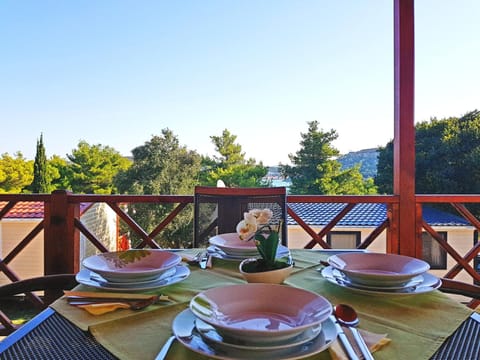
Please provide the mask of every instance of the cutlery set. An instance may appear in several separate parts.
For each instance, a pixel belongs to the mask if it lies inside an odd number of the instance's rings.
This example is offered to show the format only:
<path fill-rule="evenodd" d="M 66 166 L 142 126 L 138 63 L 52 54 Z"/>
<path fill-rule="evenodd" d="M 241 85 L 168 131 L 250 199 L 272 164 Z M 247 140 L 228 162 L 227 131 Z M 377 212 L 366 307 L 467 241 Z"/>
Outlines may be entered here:
<path fill-rule="evenodd" d="M 94 305 L 103 306 L 110 305 L 116 308 L 123 308 L 135 310 L 141 310 L 153 304 L 161 302 L 167 302 L 171 301 L 168 296 L 160 295 L 138 294 L 132 294 L 105 292 L 94 292 L 72 291 L 64 291 L 65 297 L 70 305 L 81 307 Z"/>

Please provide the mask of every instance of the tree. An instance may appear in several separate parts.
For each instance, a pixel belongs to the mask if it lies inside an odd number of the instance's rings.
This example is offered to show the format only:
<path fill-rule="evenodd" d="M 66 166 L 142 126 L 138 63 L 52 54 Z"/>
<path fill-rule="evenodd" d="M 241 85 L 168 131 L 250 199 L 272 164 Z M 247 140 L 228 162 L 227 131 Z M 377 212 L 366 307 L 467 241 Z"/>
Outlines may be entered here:
<path fill-rule="evenodd" d="M 35 159 L 34 163 L 33 172 L 33 180 L 28 189 L 33 193 L 49 193 L 49 186 L 47 174 L 47 160 L 45 152 L 45 148 L 43 142 L 43 134 L 41 134 L 40 138 L 37 142 Z"/>
<path fill-rule="evenodd" d="M 339 151 L 333 147 L 331 143 L 338 138 L 336 131 L 332 130 L 325 132 L 318 128 L 318 121 L 308 122 L 308 133 L 301 133 L 300 150 L 295 154 L 290 154 L 289 158 L 293 165 L 281 165 L 281 171 L 283 175 L 290 178 L 292 182 L 290 189 L 291 194 L 358 194 L 377 193 L 372 180 L 364 180 L 359 170 L 359 166 L 344 170 L 341 170 L 341 164 L 336 160 L 339 155 Z"/>
<path fill-rule="evenodd" d="M 132 150 L 133 158 L 132 166 L 128 169 L 119 173 L 115 180 L 116 185 L 121 193 L 132 194 L 157 194 L 168 195 L 175 194 L 179 195 L 186 194 L 192 194 L 197 183 L 201 164 L 201 156 L 194 151 L 190 151 L 185 147 L 180 145 L 177 137 L 168 129 L 164 129 L 161 136 L 153 136 L 150 141 Z M 193 212 L 184 210 L 177 215 L 174 222 L 169 224 L 155 240 L 163 247 L 190 247 L 193 237 L 192 228 Z M 145 204 L 130 204 L 128 211 L 139 225 L 148 232 L 152 231 L 173 209 L 174 204 L 164 204 L 152 206 Z M 131 239 L 134 244 L 138 243 L 138 238 L 131 234 Z"/>
<path fill-rule="evenodd" d="M 416 124 L 416 134 L 415 138 L 416 148 L 416 168 L 415 172 L 416 184 L 416 193 L 446 194 L 451 193 L 463 194 L 474 193 L 480 193 L 480 112 L 475 110 L 459 118 L 454 117 L 439 119 L 433 118 L 427 121 Z M 382 193 L 393 193 L 393 140 L 384 147 L 380 148 L 377 174 L 375 182 Z"/>
<path fill-rule="evenodd" d="M 0 161 L 0 193 L 19 193 L 31 183 L 33 179 L 33 161 L 27 161 L 21 152 L 17 152 L 13 157 L 6 153 L 2 154 Z"/>
<path fill-rule="evenodd" d="M 212 136 L 210 137 L 215 147 L 216 152 L 221 156 L 214 156 L 213 159 L 206 157 L 202 158 L 202 164 L 203 170 L 201 176 L 202 184 L 209 185 L 216 185 L 217 181 L 221 180 L 229 187 L 258 187 L 265 186 L 262 179 L 267 173 L 267 169 L 262 163 L 257 164 L 254 158 L 245 159 L 245 153 L 243 153 L 241 145 L 235 142 L 237 137 L 229 132 L 227 129 L 224 129 L 221 136 Z"/>
<path fill-rule="evenodd" d="M 120 155 L 118 151 L 108 146 L 102 146 L 101 144 L 91 145 L 84 141 L 80 141 L 77 149 L 72 150 L 72 154 L 67 156 L 70 161 L 67 173 L 68 182 L 71 186 L 71 190 L 76 193 L 109 194 L 118 192 L 113 181 L 118 172 L 127 169 L 132 164 L 129 160 Z"/>
<path fill-rule="evenodd" d="M 47 162 L 47 178 L 50 185 L 48 191 L 50 193 L 54 190 L 63 190 L 72 189 L 69 181 L 69 167 L 66 160 L 57 155 L 53 155 Z"/>

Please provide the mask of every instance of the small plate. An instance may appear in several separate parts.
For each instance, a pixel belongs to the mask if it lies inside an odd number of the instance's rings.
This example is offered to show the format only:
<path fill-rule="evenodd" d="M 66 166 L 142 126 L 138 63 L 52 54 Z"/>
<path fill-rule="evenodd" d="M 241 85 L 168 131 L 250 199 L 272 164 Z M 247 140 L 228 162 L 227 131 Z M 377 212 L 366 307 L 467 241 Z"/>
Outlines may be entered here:
<path fill-rule="evenodd" d="M 143 281 L 151 280 L 156 278 L 165 271 L 177 265 L 181 262 L 181 256 L 168 251 L 148 249 L 132 249 L 127 251 L 109 252 L 103 253 L 87 257 L 82 261 L 82 265 L 86 268 L 100 275 L 109 282 L 132 282 L 136 280 Z"/>
<path fill-rule="evenodd" d="M 210 244 L 218 247 L 228 255 L 239 256 L 252 256 L 259 255 L 257 248 L 254 241 L 252 240 L 249 241 L 240 239 L 238 233 L 225 233 L 223 234 L 219 234 L 209 239 Z"/>
<path fill-rule="evenodd" d="M 195 321 L 195 325 L 197 330 L 206 341 L 214 346 L 222 347 L 227 350 L 232 349 L 246 350 L 262 352 L 263 351 L 267 352 L 279 350 L 283 350 L 306 343 L 311 341 L 319 335 L 322 329 L 321 326 L 309 328 L 296 337 L 287 342 L 277 342 L 257 344 L 240 341 L 234 338 L 227 338 L 218 333 L 214 327 L 197 318 Z"/>
<path fill-rule="evenodd" d="M 221 349 L 214 346 L 205 341 L 195 328 L 191 337 L 182 337 L 177 334 L 182 334 L 182 328 L 188 324 L 194 324 L 196 317 L 188 308 L 177 315 L 173 322 L 172 329 L 179 342 L 189 349 L 195 352 L 214 359 L 249 360 L 253 359 L 258 360 L 269 360 L 273 359 L 280 360 L 295 360 L 300 359 L 317 354 L 327 349 L 337 337 L 337 333 L 333 322 L 328 317 L 322 324 L 322 330 L 318 336 L 311 341 L 291 348 L 268 352 L 258 352 L 253 350 Z"/>
<path fill-rule="evenodd" d="M 208 253 L 212 256 L 218 258 L 226 260 L 239 261 L 246 260 L 244 259 L 255 257 L 260 257 L 260 254 L 258 252 L 254 255 L 251 256 L 247 255 L 231 255 L 227 254 L 221 249 L 217 247 L 212 245 L 207 248 Z M 277 251 L 277 258 L 285 257 L 289 255 L 290 254 L 290 250 L 286 247 L 282 245 L 279 245 Z"/>
<path fill-rule="evenodd" d="M 163 287 L 177 283 L 184 280 L 189 276 L 190 272 L 189 267 L 182 265 L 177 265 L 175 268 L 175 274 L 169 277 L 159 279 L 159 280 L 147 284 L 143 284 L 124 286 L 120 286 L 120 287 L 116 284 L 112 286 L 108 284 L 102 283 L 95 279 L 95 274 L 93 278 L 91 272 L 91 271 L 87 269 L 81 270 L 76 276 L 76 280 L 81 284 L 104 290 L 117 291 L 122 292 L 143 291 L 150 290 Z"/>
<path fill-rule="evenodd" d="M 351 287 L 368 290 L 381 291 L 393 291 L 406 289 L 421 284 L 424 280 L 423 275 L 416 276 L 409 281 L 405 283 L 398 285 L 388 286 L 378 286 L 359 284 L 353 281 L 346 275 L 337 269 L 334 268 L 332 273 L 335 278 L 340 281 Z"/>
<path fill-rule="evenodd" d="M 405 296 L 421 294 L 430 292 L 437 289 L 441 286 L 441 280 L 433 275 L 426 273 L 423 274 L 423 281 L 419 285 L 399 290 L 387 291 L 383 290 L 372 290 L 360 289 L 360 288 L 351 286 L 347 283 L 340 279 L 334 275 L 334 269 L 330 266 L 326 266 L 328 267 L 323 268 L 321 272 L 322 276 L 328 281 L 336 285 L 355 292 L 373 295 L 378 295 L 385 296 L 383 295 L 398 296 Z"/>
<path fill-rule="evenodd" d="M 128 288 L 142 286 L 151 285 L 149 284 L 155 283 L 163 279 L 168 278 L 176 274 L 176 267 L 173 267 L 160 274 L 160 275 L 153 279 L 143 281 L 121 282 L 112 282 L 108 281 L 96 273 L 91 271 L 90 274 L 91 279 L 95 280 L 100 284 L 105 287 L 119 287 Z"/>
<path fill-rule="evenodd" d="M 214 327 L 223 336 L 257 344 L 270 342 L 287 341 L 297 336 L 309 328 L 318 326 L 332 314 L 332 304 L 322 296 L 316 293 L 302 289 L 283 285 L 255 283 L 248 284 L 230 285 L 208 289 L 194 296 L 190 302 L 190 308 L 197 317 Z"/>

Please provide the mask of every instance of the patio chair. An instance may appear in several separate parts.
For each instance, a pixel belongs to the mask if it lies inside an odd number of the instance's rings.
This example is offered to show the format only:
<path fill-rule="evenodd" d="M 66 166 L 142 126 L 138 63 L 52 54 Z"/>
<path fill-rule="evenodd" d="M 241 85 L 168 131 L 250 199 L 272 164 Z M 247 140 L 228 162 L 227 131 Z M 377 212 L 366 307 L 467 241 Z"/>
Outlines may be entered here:
<path fill-rule="evenodd" d="M 261 209 L 268 208 L 272 210 L 273 214 L 271 222 L 273 225 L 281 223 L 281 243 L 287 247 L 287 220 L 286 187 L 252 188 L 237 188 L 196 186 L 194 197 L 194 247 L 205 247 L 208 243 L 208 239 L 216 234 L 236 232 L 237 223 L 242 220 L 245 212 L 256 208 Z"/>
<path fill-rule="evenodd" d="M 0 286 L 0 305 L 4 303 L 6 300 L 21 301 L 21 295 L 24 294 L 25 298 L 29 300 L 35 309 L 39 311 L 44 309 L 55 300 L 63 295 L 63 290 L 71 289 L 78 284 L 75 278 L 75 274 L 55 274 L 21 280 L 6 284 Z M 0 309 L 0 336 L 5 336 L 11 333 L 17 329 L 19 325 L 13 324 L 10 318 Z M 42 292 L 41 296 L 38 292 Z"/>
<path fill-rule="evenodd" d="M 474 309 L 480 305 L 480 286 L 478 285 L 463 282 L 446 278 L 441 278 L 442 284 L 439 290 L 446 293 L 451 294 L 460 295 L 467 298 L 472 300 L 467 301 L 466 304 L 470 308 Z"/>

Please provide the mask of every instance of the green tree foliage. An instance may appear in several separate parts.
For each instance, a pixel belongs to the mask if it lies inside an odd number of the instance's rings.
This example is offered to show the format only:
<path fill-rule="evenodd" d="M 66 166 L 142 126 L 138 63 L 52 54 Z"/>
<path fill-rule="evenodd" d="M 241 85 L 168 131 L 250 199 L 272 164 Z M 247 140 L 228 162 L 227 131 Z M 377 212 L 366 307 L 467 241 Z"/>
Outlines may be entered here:
<path fill-rule="evenodd" d="M 110 194 L 118 192 L 114 185 L 113 180 L 117 173 L 122 170 L 126 170 L 131 164 L 129 160 L 121 156 L 119 152 L 108 146 L 96 145 L 90 145 L 84 141 L 80 141 L 77 148 L 73 150 L 71 155 L 67 155 L 69 160 L 67 176 L 71 189 L 75 193 Z"/>
<path fill-rule="evenodd" d="M 364 180 L 359 170 L 359 165 L 345 170 L 341 169 L 341 164 L 336 160 L 339 155 L 339 151 L 333 147 L 331 143 L 339 137 L 334 129 L 327 132 L 318 129 L 318 121 L 308 122 L 308 132 L 301 134 L 300 150 L 295 154 L 288 155 L 293 165 L 282 165 L 281 170 L 283 175 L 290 178 L 292 182 L 290 189 L 291 194 L 327 194 L 331 195 L 340 194 L 366 194 L 377 193 L 372 179 Z"/>
<path fill-rule="evenodd" d="M 127 194 L 150 194 L 173 195 L 192 194 L 197 183 L 201 164 L 201 157 L 195 151 L 190 151 L 185 147 L 180 145 L 177 137 L 168 129 L 164 129 L 161 136 L 153 136 L 151 140 L 133 150 L 133 165 L 127 170 L 119 173 L 115 181 L 120 192 Z M 178 214 L 173 223 L 163 230 L 155 240 L 163 247 L 190 247 L 193 237 L 192 229 L 193 211 L 183 211 Z M 174 204 L 164 204 L 151 205 L 145 204 L 132 204 L 128 209 L 129 213 L 141 227 L 150 232 L 174 209 Z M 129 234 L 133 244 L 138 244 L 139 238 L 133 234 Z"/>
<path fill-rule="evenodd" d="M 45 148 L 43 142 L 43 134 L 41 134 L 40 138 L 41 139 L 37 140 L 36 152 L 33 171 L 33 180 L 28 189 L 33 193 L 48 193 L 50 189 L 47 174 L 47 160 L 45 152 Z"/>
<path fill-rule="evenodd" d="M 480 193 L 480 111 L 475 110 L 466 114 L 460 118 L 452 117 L 439 120 L 435 118 L 417 124 L 415 140 L 416 144 L 416 193 L 423 194 L 431 193 L 436 194 L 445 194 L 454 193 L 459 194 Z M 385 147 L 380 149 L 377 173 L 375 181 L 382 193 L 393 193 L 393 141 L 390 141 Z"/>
<path fill-rule="evenodd" d="M 218 152 L 219 156 L 214 156 L 213 159 L 206 157 L 202 158 L 202 169 L 201 180 L 202 184 L 215 186 L 218 180 L 222 180 L 228 187 L 259 187 L 264 186 L 262 179 L 268 172 L 267 168 L 261 163 L 257 164 L 253 158 L 245 159 L 245 153 L 243 153 L 241 145 L 235 142 L 237 137 L 225 129 L 220 136 L 212 136 L 210 137 L 215 147 L 215 151 Z"/>
<path fill-rule="evenodd" d="M 50 193 L 54 190 L 67 190 L 72 189 L 69 180 L 69 167 L 67 161 L 63 158 L 57 155 L 53 155 L 47 162 L 47 178 L 50 185 L 48 191 Z"/>
<path fill-rule="evenodd" d="M 21 193 L 23 189 L 30 185 L 33 179 L 33 161 L 27 161 L 21 152 L 16 152 L 13 157 L 6 153 L 2 154 L 0 158 L 0 193 Z"/>

